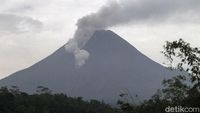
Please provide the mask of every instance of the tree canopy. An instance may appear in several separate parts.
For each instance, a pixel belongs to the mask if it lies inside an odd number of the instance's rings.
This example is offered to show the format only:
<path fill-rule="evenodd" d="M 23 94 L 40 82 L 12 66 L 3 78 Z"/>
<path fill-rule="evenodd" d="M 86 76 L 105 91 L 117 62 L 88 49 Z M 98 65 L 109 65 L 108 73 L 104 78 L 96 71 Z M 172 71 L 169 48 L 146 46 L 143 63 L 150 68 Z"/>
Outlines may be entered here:
<path fill-rule="evenodd" d="M 80 97 L 68 97 L 67 95 L 60 93 L 62 94 L 52 94 L 49 89 L 41 86 L 37 88 L 37 93 L 33 94 L 28 94 L 24 92 L 19 91 L 19 90 L 15 85 L 13 88 L 9 89 L 6 87 L 2 87 L 0 90 L 0 113 L 117 113 L 117 109 L 115 109 L 108 105 L 102 102 L 100 102 L 96 100 L 85 101 Z"/>
<path fill-rule="evenodd" d="M 180 40 L 171 42 L 167 41 L 162 52 L 167 59 L 169 60 L 170 64 L 170 69 L 177 69 L 186 73 L 184 73 L 180 75 L 174 76 L 172 78 L 165 80 L 163 80 L 163 88 L 158 90 L 157 93 L 148 100 L 147 100 L 143 102 L 138 105 L 130 104 L 132 103 L 127 103 L 127 101 L 120 101 L 119 103 L 121 107 L 122 110 L 126 113 L 164 113 L 167 107 L 171 106 L 172 107 L 178 106 L 189 107 L 199 107 L 199 111 L 197 112 L 200 112 L 200 63 L 200 49 L 196 47 L 191 47 L 191 45 L 183 40 L 184 39 L 178 39 Z M 173 65 L 176 64 L 178 65 Z M 187 73 L 189 74 L 184 74 Z"/>

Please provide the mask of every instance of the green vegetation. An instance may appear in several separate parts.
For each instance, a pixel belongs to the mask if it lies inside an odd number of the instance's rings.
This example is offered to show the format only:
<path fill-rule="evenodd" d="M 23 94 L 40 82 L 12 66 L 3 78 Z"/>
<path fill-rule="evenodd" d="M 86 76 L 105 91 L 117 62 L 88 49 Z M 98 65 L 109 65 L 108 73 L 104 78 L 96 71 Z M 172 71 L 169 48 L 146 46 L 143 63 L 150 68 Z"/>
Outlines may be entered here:
<path fill-rule="evenodd" d="M 167 80 L 164 80 L 163 83 L 164 88 L 159 90 L 158 91 L 151 99 L 145 101 L 138 105 L 135 105 L 126 101 L 119 101 L 118 104 L 120 104 L 121 108 L 124 112 L 125 113 L 163 113 L 167 112 L 165 110 L 168 106 L 173 107 L 177 106 L 188 107 L 199 107 L 200 109 L 200 51 L 198 48 L 194 48 L 190 46 L 190 44 L 180 39 L 181 40 L 170 42 L 166 42 L 166 44 L 164 47 L 164 51 L 162 52 L 170 62 L 170 68 L 173 69 L 177 69 L 186 73 L 182 75 L 178 75 Z M 128 100 L 127 99 L 127 95 L 122 95 L 122 97 L 126 98 L 125 100 Z M 177 65 L 173 66 L 173 65 L 177 63 Z"/>
<path fill-rule="evenodd" d="M 19 91 L 19 90 L 15 85 L 13 88 L 9 89 L 3 86 L 0 90 L 0 113 L 115 113 L 118 111 L 115 109 L 110 107 L 110 106 L 103 103 L 95 100 L 87 101 L 83 101 L 81 97 L 73 98 L 68 96 L 64 94 L 52 94 L 50 90 L 48 88 L 42 87 L 38 87 L 37 94 L 34 94 L 30 95 L 26 93 Z"/>

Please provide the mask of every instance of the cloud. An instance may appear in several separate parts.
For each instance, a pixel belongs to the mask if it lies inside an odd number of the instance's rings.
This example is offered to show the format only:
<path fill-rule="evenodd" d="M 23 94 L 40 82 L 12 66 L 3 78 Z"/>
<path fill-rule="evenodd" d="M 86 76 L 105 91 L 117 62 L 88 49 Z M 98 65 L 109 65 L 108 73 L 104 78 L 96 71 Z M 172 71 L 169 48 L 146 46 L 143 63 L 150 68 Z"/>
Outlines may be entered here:
<path fill-rule="evenodd" d="M 109 23 L 113 25 L 112 29 L 115 28 L 116 33 L 127 39 L 127 41 L 132 42 L 138 49 L 145 48 L 144 53 L 148 53 L 152 56 L 156 56 L 160 55 L 160 50 L 162 49 L 162 45 L 165 40 L 169 40 L 170 36 L 172 40 L 180 36 L 183 38 L 188 37 L 188 40 L 194 40 L 198 45 L 199 41 L 198 37 L 199 31 L 199 27 L 191 28 L 190 27 L 198 24 L 200 20 L 199 7 L 199 0 L 118 0 L 113 8 L 109 8 L 110 3 L 108 4 L 104 2 L 110 0 L 92 0 L 94 1 L 86 0 L 43 0 L 38 2 L 37 0 L 1 0 L 0 9 L 0 14 L 4 14 L 17 16 L 19 18 L 27 17 L 42 23 L 42 28 L 39 27 L 39 33 L 34 24 L 29 23 L 30 27 L 16 27 L 5 30 L 7 26 L 11 27 L 8 21 L 5 28 L 0 26 L 0 63 L 1 64 L 0 68 L 5 67 L 10 67 L 6 69 L 9 74 L 20 69 L 30 66 L 50 54 L 65 43 L 68 39 L 73 37 L 73 34 L 76 29 L 75 24 L 78 18 L 96 14 L 98 10 L 98 8 L 104 5 L 99 11 L 104 7 L 108 8 L 104 11 L 109 16 L 104 16 L 104 13 L 96 17 L 100 23 Z M 82 50 L 82 54 L 77 54 L 77 60 L 83 63 L 80 59 L 86 59 L 88 54 Z M 168 25 L 168 21 L 174 25 L 178 25 L 176 29 L 172 27 L 163 27 L 163 24 Z M 79 49 L 88 41 L 81 38 L 79 43 Z M 88 26 L 89 23 L 95 24 L 92 18 L 82 26 Z M 158 54 L 153 54 L 149 49 L 152 45 L 157 53 Z M 0 78 L 4 75 L 8 75 L 8 73 L 4 73 L 0 69 Z M 149 40 L 145 42 L 136 42 L 140 39 Z M 158 42 L 153 41 L 149 43 L 153 38 L 157 38 Z M 155 24 L 153 27 L 145 24 Z M 110 12 L 115 9 L 117 13 Z M 14 64 L 9 64 L 5 62 L 11 62 Z M 14 17 L 10 16 L 8 20 L 11 19 Z M 155 35 L 160 33 L 164 35 Z M 18 66 L 23 64 L 26 66 Z M 110 26 L 105 29 L 110 29 Z M 126 29 L 121 28 L 126 26 Z M 116 6 L 120 8 L 114 8 Z M 78 46 L 75 43 L 74 46 Z M 185 33 L 187 36 L 183 35 Z"/>
<path fill-rule="evenodd" d="M 30 27 L 20 27 L 11 31 L 9 27 L 6 31 L 5 28 L 0 30 L 0 78 L 1 78 L 14 72 L 21 69 L 26 68 L 41 60 L 47 56 L 51 54 L 56 50 L 65 44 L 68 40 L 68 39 L 72 37 L 75 30 L 76 29 L 75 24 L 76 20 L 84 15 L 95 11 L 99 7 L 103 5 L 105 0 L 96 0 L 92 1 L 88 0 L 43 0 L 38 2 L 37 0 L 1 0 L 0 9 L 0 14 L 14 15 L 20 18 L 27 17 L 42 23 L 42 28 L 34 29 L 38 27 L 32 27 L 36 24 L 33 24 L 29 23 Z M 82 54 L 88 54 L 83 51 Z M 77 55 L 76 58 L 79 59 L 79 55 Z M 5 23 L 10 26 L 9 22 Z M 13 18 L 11 15 L 9 19 Z M 9 61 L 11 63 L 5 63 Z M 20 25 L 21 26 L 24 24 Z"/>
<path fill-rule="evenodd" d="M 180 19 L 180 18 L 185 21 L 191 21 L 191 18 L 182 19 L 183 15 L 187 14 L 188 15 L 195 15 L 199 20 L 200 14 L 199 16 L 200 6 L 200 1 L 198 0 L 180 0 L 182 1 L 174 0 L 139 0 L 135 1 L 126 1 L 122 2 L 112 1 L 110 2 L 106 5 L 100 8 L 97 12 L 86 15 L 81 18 L 77 21 L 77 29 L 72 40 L 70 40 L 66 47 L 65 46 L 67 52 L 71 52 L 76 56 L 78 55 L 76 54 L 82 55 L 86 55 L 88 56 L 83 56 L 78 59 L 76 59 L 76 64 L 82 64 L 83 65 L 87 59 L 89 55 L 87 51 L 88 54 L 84 54 L 78 53 L 84 51 L 86 52 L 86 50 L 82 50 L 82 48 L 92 36 L 96 30 L 103 29 L 119 25 L 126 24 L 131 22 L 136 23 L 142 23 L 140 22 L 146 23 L 150 22 L 151 23 L 162 23 L 166 21 L 176 21 Z M 84 58 L 85 59 L 80 60 L 80 58 Z M 82 63 L 79 63 L 79 61 L 82 61 Z"/>
<path fill-rule="evenodd" d="M 41 30 L 41 29 L 43 25 L 41 22 L 30 17 L 24 16 L 20 16 L 12 14 L 0 14 L 0 32 L 6 32 L 15 33 L 30 32 L 37 31 Z"/>
<path fill-rule="evenodd" d="M 150 21 L 151 22 L 158 23 L 170 20 L 170 22 L 172 18 L 172 22 L 173 21 L 177 19 L 183 19 L 181 15 L 192 14 L 190 15 L 196 16 L 198 15 L 199 17 L 200 6 L 199 8 L 200 2 L 199 0 L 180 0 L 182 1 L 176 0 L 138 0 L 136 1 L 129 1 L 121 2 L 120 7 L 121 5 L 121 8 L 119 12 L 114 16 L 112 21 L 116 22 L 116 24 L 121 24 L 129 22 L 146 22 Z M 186 18 L 188 19 L 187 21 L 191 22 L 190 18 Z M 179 18 L 174 18 L 174 16 L 177 17 Z"/>

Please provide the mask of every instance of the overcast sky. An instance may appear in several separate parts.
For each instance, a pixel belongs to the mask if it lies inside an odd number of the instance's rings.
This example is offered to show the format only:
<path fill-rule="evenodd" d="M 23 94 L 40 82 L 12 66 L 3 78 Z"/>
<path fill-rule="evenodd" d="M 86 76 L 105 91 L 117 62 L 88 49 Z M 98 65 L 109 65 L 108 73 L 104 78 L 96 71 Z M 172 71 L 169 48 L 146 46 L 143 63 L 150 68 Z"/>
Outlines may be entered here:
<path fill-rule="evenodd" d="M 2 78 L 21 69 L 28 67 L 39 61 L 52 53 L 67 42 L 73 35 L 76 29 L 76 24 L 77 20 L 85 15 L 96 12 L 104 5 L 108 4 L 108 0 L 14 0 L 0 0 L 0 78 Z M 116 20 L 112 20 L 117 22 L 119 21 L 123 23 L 113 27 L 114 26 L 106 28 L 112 30 L 130 43 L 143 53 L 155 61 L 161 63 L 165 61 L 160 52 L 165 41 L 170 41 L 182 38 L 189 42 L 194 46 L 199 46 L 200 42 L 200 16 L 199 12 L 200 0 L 173 0 L 176 2 L 163 2 L 163 0 L 133 0 L 131 3 L 130 0 L 117 0 L 124 7 L 129 7 L 121 11 L 123 13 L 122 17 L 127 17 Z M 131 18 L 131 20 L 136 20 L 127 23 L 122 21 L 130 21 L 126 18 Z"/>

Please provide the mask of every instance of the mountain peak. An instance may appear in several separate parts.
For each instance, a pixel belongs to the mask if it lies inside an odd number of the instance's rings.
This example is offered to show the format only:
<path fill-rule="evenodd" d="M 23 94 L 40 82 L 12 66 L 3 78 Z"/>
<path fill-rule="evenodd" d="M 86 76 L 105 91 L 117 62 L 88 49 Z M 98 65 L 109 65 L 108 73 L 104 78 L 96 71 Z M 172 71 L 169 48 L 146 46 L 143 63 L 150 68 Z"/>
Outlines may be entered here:
<path fill-rule="evenodd" d="M 94 33 L 94 35 L 101 34 L 110 34 L 117 35 L 117 34 L 110 30 L 96 30 Z"/>
<path fill-rule="evenodd" d="M 16 85 L 20 87 L 23 91 L 33 92 L 37 86 L 43 86 L 47 87 L 51 89 L 55 92 L 61 92 L 65 93 L 70 96 L 80 96 L 86 99 L 94 99 L 103 100 L 108 103 L 115 103 L 119 98 L 119 94 L 124 93 L 131 93 L 131 95 L 138 94 L 141 101 L 150 97 L 155 93 L 157 89 L 161 87 L 161 82 L 166 76 L 172 74 L 168 70 L 163 67 L 150 59 L 141 53 L 130 44 L 119 36 L 113 32 L 109 30 L 100 30 L 95 32 L 85 45 L 83 49 L 87 50 L 90 54 L 89 58 L 84 65 L 80 68 L 75 68 L 75 61 L 74 57 L 72 53 L 67 53 L 63 46 L 51 55 L 34 65 L 28 68 L 21 71 L 17 72 L 2 80 L 0 80 L 0 86 L 5 85 L 9 86 Z"/>
<path fill-rule="evenodd" d="M 114 57 L 121 56 L 123 58 L 124 56 L 129 57 L 127 56 L 131 56 L 130 53 L 133 54 L 131 53 L 135 54 L 135 57 L 140 57 L 142 55 L 143 57 L 143 54 L 142 54 L 134 47 L 125 40 L 118 35 L 113 32 L 114 31 L 108 30 L 97 30 L 93 35 L 83 48 L 84 49 L 88 51 L 90 54 L 92 58 L 93 54 L 94 56 L 101 55 L 99 56 L 103 56 L 107 54 L 108 54 L 113 57 L 112 55 L 116 54 L 117 56 Z M 118 54 L 120 55 L 117 55 Z"/>
<path fill-rule="evenodd" d="M 112 44 L 117 43 L 124 42 L 126 41 L 112 31 L 110 30 L 98 30 L 96 31 L 95 31 L 93 35 L 89 41 L 87 42 L 90 43 L 95 43 L 93 42 L 98 43 L 100 43 L 98 42 L 104 43 L 108 42 Z"/>

